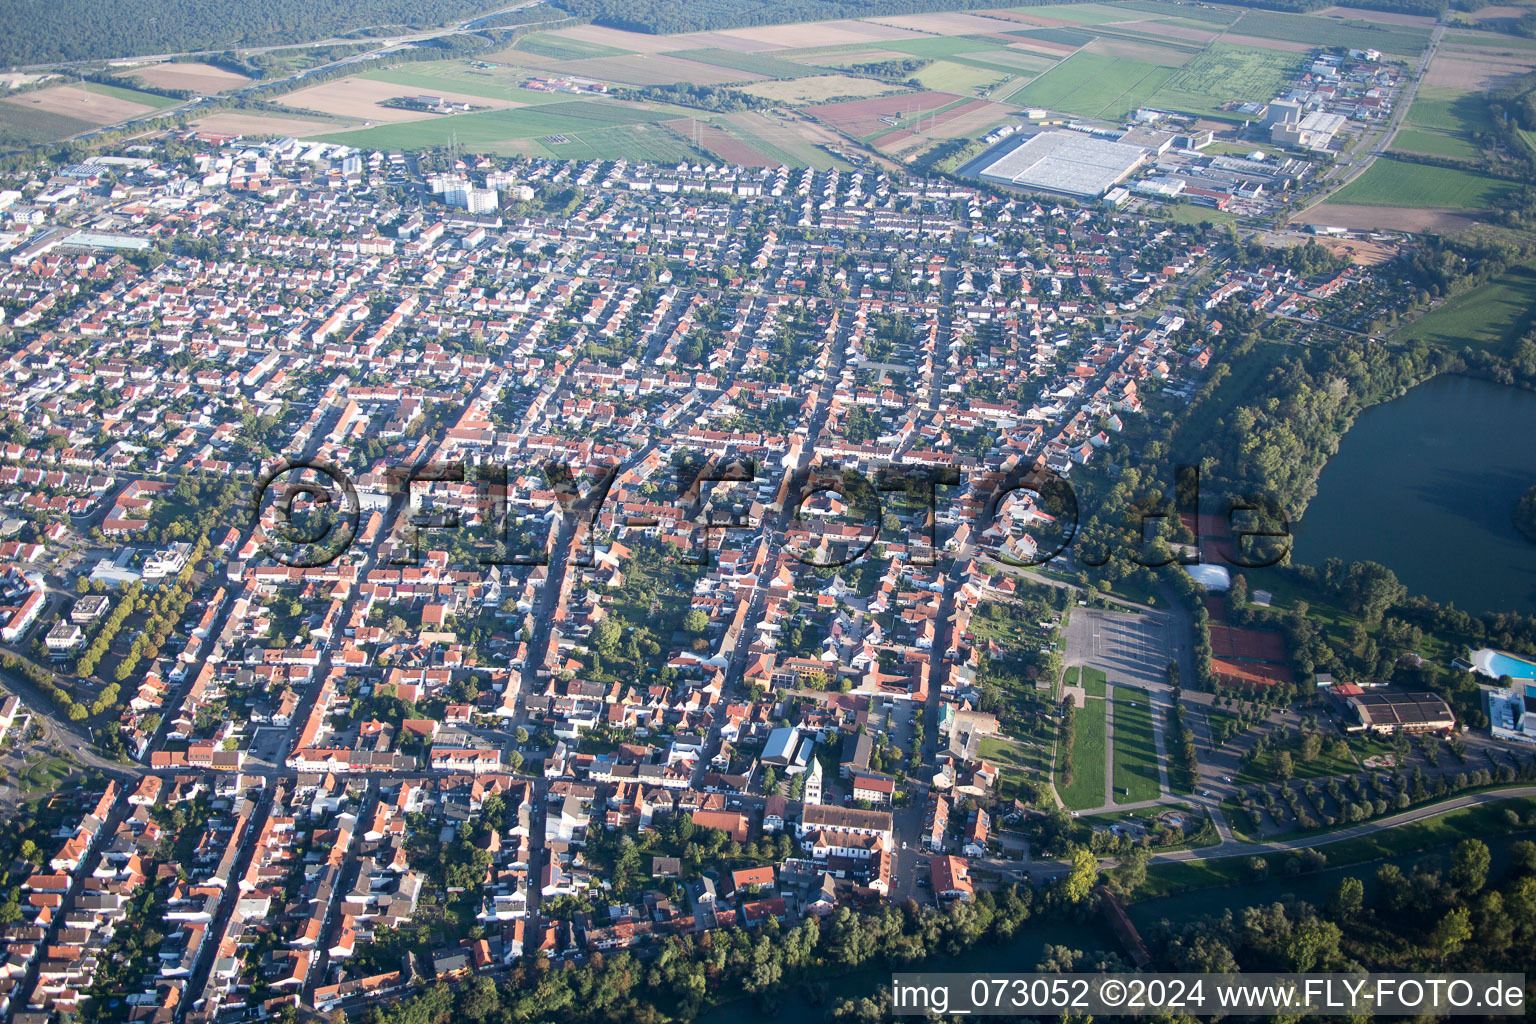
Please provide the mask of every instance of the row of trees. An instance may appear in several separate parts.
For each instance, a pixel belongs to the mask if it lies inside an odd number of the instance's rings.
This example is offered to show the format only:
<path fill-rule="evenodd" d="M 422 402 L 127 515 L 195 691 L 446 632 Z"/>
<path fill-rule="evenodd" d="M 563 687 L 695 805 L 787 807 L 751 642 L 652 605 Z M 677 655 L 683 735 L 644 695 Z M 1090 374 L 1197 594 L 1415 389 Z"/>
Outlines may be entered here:
<path fill-rule="evenodd" d="M 499 981 L 484 976 L 455 989 L 439 985 L 418 996 L 394 1005 L 372 1004 L 362 1018 L 369 1024 L 419 1024 L 447 1020 L 476 1024 L 506 1020 L 536 1020 L 560 1024 L 651 1024 L 670 1019 L 691 1019 L 707 1006 L 742 997 L 760 997 L 794 981 L 875 965 L 908 966 L 934 955 L 955 955 L 987 942 L 1007 942 L 1034 917 L 1066 915 L 1090 899 L 1096 872 L 1092 855 L 1085 852 L 1069 877 L 1038 895 L 1027 887 L 1012 887 L 942 911 L 910 902 L 861 914 L 843 906 L 821 921 L 812 917 L 789 929 L 770 921 L 754 932 L 733 928 L 667 939 L 655 957 L 645 962 L 629 954 L 593 954 L 585 963 L 560 966 L 539 958 L 527 958 Z"/>
<path fill-rule="evenodd" d="M 1457 843 L 1448 856 L 1429 855 L 1407 871 L 1392 862 L 1377 868 L 1368 888 L 1362 870 L 1336 882 L 1322 909 L 1294 900 L 1210 916 L 1186 925 L 1161 927 L 1151 936 L 1161 966 L 1172 970 L 1202 972 L 1278 971 L 1330 971 L 1521 970 L 1528 961 L 1529 942 L 1536 937 L 1536 844 L 1522 840 L 1509 846 L 1509 866 L 1496 885 L 1490 885 L 1492 857 L 1487 844 L 1472 837 Z"/>

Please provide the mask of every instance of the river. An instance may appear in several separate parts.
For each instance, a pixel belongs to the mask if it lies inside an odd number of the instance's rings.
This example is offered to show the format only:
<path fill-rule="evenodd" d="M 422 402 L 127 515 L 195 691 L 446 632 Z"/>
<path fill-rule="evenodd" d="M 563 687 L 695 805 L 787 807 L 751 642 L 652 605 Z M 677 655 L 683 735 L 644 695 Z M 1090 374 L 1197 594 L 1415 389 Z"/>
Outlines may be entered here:
<path fill-rule="evenodd" d="M 1440 375 L 1391 401 L 1362 412 L 1319 478 L 1317 494 L 1300 522 L 1293 525 L 1295 561 L 1316 566 L 1331 556 L 1348 561 L 1371 560 L 1388 566 L 1412 591 L 1472 612 L 1515 611 L 1536 615 L 1536 547 L 1515 530 L 1511 520 L 1512 505 L 1536 480 L 1536 393 L 1459 375 Z"/>

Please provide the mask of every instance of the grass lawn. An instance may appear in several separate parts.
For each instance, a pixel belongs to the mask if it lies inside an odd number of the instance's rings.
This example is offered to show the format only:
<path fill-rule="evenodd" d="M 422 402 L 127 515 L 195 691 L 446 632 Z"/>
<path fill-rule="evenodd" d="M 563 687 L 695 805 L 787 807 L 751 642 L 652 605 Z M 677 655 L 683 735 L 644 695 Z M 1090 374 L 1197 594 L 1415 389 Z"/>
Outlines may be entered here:
<path fill-rule="evenodd" d="M 1050 769 L 1050 749 L 1055 736 L 1047 735 L 1042 743 L 1021 742 L 998 736 L 983 737 L 978 745 L 981 758 L 998 765 L 1000 769 L 999 798 L 1008 800 L 1018 795 L 1021 785 L 1044 780 Z"/>
<path fill-rule="evenodd" d="M 1114 800 L 1118 803 L 1131 803 L 1155 799 L 1161 795 L 1149 695 L 1143 690 L 1116 685 L 1113 689 L 1114 706 L 1113 771 Z"/>
<path fill-rule="evenodd" d="M 1083 667 L 1081 671 L 1082 684 L 1086 695 L 1092 697 L 1107 697 L 1106 676 L 1104 672 L 1098 669 L 1090 667 Z"/>
<path fill-rule="evenodd" d="M 1536 324 L 1536 266 L 1528 263 L 1513 266 L 1491 280 L 1456 297 L 1395 332 L 1394 338 L 1401 341 L 1424 341 L 1457 349 L 1468 346 L 1496 350 L 1508 350 Z"/>
<path fill-rule="evenodd" d="M 1072 754 L 1074 776 L 1071 786 L 1062 786 L 1058 780 L 1057 790 L 1068 809 L 1079 810 L 1102 806 L 1104 802 L 1105 770 L 1105 706 L 1102 700 L 1088 699 L 1084 707 L 1077 710 L 1075 720 L 1075 732 Z M 1103 678 L 1100 672 L 1097 684 L 1099 695 L 1103 694 Z M 1069 686 L 1074 680 L 1075 669 L 1067 673 Z M 1094 671 L 1085 669 L 1084 676 Z M 1085 678 L 1085 686 L 1091 685 Z"/>
<path fill-rule="evenodd" d="M 1309 762 L 1303 760 L 1298 749 L 1287 747 L 1291 754 L 1295 779 L 1322 778 L 1355 774 L 1363 769 L 1351 758 L 1334 758 L 1325 751 Z M 1236 784 L 1248 786 L 1272 783 L 1280 780 L 1275 767 L 1278 751 L 1272 750 L 1239 772 L 1235 779 Z"/>
<path fill-rule="evenodd" d="M 1511 195 L 1517 187 L 1514 183 L 1490 178 L 1467 171 L 1405 162 L 1400 160 L 1378 159 L 1361 175 L 1335 195 L 1331 201 L 1344 204 L 1440 209 L 1489 210 Z"/>

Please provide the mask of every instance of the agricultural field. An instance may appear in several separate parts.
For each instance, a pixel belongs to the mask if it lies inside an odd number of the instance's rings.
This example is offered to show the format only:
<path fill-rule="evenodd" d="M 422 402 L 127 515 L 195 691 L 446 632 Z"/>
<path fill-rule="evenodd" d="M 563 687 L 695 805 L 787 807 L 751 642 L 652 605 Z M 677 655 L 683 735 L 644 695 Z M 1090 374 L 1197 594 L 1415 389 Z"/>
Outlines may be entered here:
<path fill-rule="evenodd" d="M 1153 69 L 1151 65 L 1142 65 L 1134 71 L 1115 59 L 1085 52 L 1078 52 L 1032 82 L 1029 86 L 1015 94 L 1014 100 L 1022 105 L 1044 107 L 1092 116 L 1109 100 L 1092 103 L 1093 109 L 1084 109 L 1088 104 L 1073 104 L 1071 98 L 1079 89 L 1094 94 L 1107 82 L 1117 86 L 1115 95 L 1123 93 Z"/>
<path fill-rule="evenodd" d="M 814 66 L 798 63 L 767 54 L 745 53 L 716 48 L 675 50 L 669 56 L 726 69 L 745 72 L 769 78 L 789 78 L 802 77 L 814 70 Z"/>
<path fill-rule="evenodd" d="M 1490 178 L 1468 171 L 1410 163 L 1380 158 L 1361 175 L 1332 197 L 1338 204 L 1372 206 L 1462 210 L 1488 210 L 1517 189 L 1514 183 Z"/>
<path fill-rule="evenodd" d="M 1123 686 L 1113 686 L 1113 777 L 1114 801 L 1118 803 L 1131 803 L 1157 799 L 1161 794 L 1151 708 L 1148 695 L 1145 691 Z"/>
<path fill-rule="evenodd" d="M 25 145 L 57 141 L 88 130 L 177 105 L 178 101 L 157 95 L 90 82 L 53 86 L 0 99 L 0 135 L 10 143 Z"/>
<path fill-rule="evenodd" d="M 303 118 L 242 111 L 225 111 L 212 113 L 193 122 L 200 131 L 212 133 L 255 137 L 259 136 L 305 138 L 338 131 L 352 126 L 335 120 L 319 118 Z"/>
<path fill-rule="evenodd" d="M 823 75 L 814 77 L 754 83 L 741 88 L 741 92 L 790 105 L 822 103 L 837 99 L 865 98 L 903 90 L 898 85 L 873 79 L 843 75 Z"/>
<path fill-rule="evenodd" d="M 384 105 L 386 100 L 420 94 L 418 87 L 361 77 L 350 77 L 316 85 L 290 94 L 284 99 L 287 106 L 354 120 L 391 123 L 436 119 L 444 116 L 416 110 L 397 108 Z M 522 105 L 505 98 L 492 98 L 434 88 L 433 93 L 453 102 L 462 102 L 481 107 L 505 108 Z"/>
<path fill-rule="evenodd" d="M 165 89 L 183 89 L 206 94 L 215 94 L 234 89 L 249 83 L 251 79 L 246 76 L 232 72 L 207 64 L 195 62 L 187 63 L 172 62 L 128 70 L 121 76 L 132 82 L 139 82 L 153 87 Z"/>
<path fill-rule="evenodd" d="M 1234 101 L 1268 102 L 1301 68 L 1302 58 L 1281 52 L 1218 44 L 1196 56 L 1180 70 L 1171 75 L 1149 102 L 1155 106 L 1222 120 L 1236 121 L 1241 119 L 1222 110 L 1224 104 Z"/>
<path fill-rule="evenodd" d="M 1248 10 L 1228 28 L 1233 33 L 1265 39 L 1298 43 L 1308 46 L 1342 46 L 1377 49 L 1394 55 L 1418 57 L 1428 45 L 1430 30 L 1424 27 L 1386 24 L 1380 21 L 1293 14 L 1259 10 Z"/>
<path fill-rule="evenodd" d="M 1021 72 L 1011 72 L 941 60 L 930 65 L 915 76 L 925 89 L 975 95 L 989 93 L 998 85 L 1011 77 L 1016 77 Z"/>
<path fill-rule="evenodd" d="M 630 51 L 568 36 L 558 36 L 551 33 L 537 33 L 518 40 L 513 50 L 520 50 L 540 56 L 561 60 L 576 60 L 585 58 L 621 56 Z"/>
<path fill-rule="evenodd" d="M 177 106 L 180 100 L 134 89 L 130 87 L 109 85 L 97 82 L 83 82 L 80 87 L 86 91 L 102 97 L 115 99 L 130 103 L 149 107 L 157 110 Z"/>
<path fill-rule="evenodd" d="M 24 106 L 7 100 L 0 102 L 0 143 L 9 146 L 24 146 L 57 141 L 98 127 L 97 123 L 41 109 Z"/>
<path fill-rule="evenodd" d="M 1486 130 L 1493 127 L 1485 100 L 1473 91 L 1422 86 L 1416 94 L 1405 120 L 1407 126 L 1433 130 L 1455 135 L 1464 135 L 1473 131 Z"/>
<path fill-rule="evenodd" d="M 758 81 L 766 77 L 759 74 L 697 62 L 666 54 L 640 54 L 623 56 L 591 58 L 565 62 L 559 65 L 559 73 L 633 86 L 666 85 L 682 82 L 704 85 Z"/>
<path fill-rule="evenodd" d="M 910 128 L 923 116 L 961 101 L 961 97 L 942 92 L 908 93 L 844 103 L 830 104 L 815 108 L 811 113 L 819 120 L 854 138 L 871 139 L 900 128 Z M 898 124 L 893 125 L 886 123 L 886 118 L 895 118 Z"/>
<path fill-rule="evenodd" d="M 1403 128 L 1393 138 L 1392 149 L 1400 152 L 1428 154 L 1463 159 L 1476 159 L 1479 154 L 1478 148 L 1459 135 L 1424 129 Z"/>
<path fill-rule="evenodd" d="M 1513 266 L 1488 282 L 1458 296 L 1397 331 L 1394 338 L 1404 341 L 1423 341 L 1456 349 L 1468 346 L 1506 352 L 1536 325 L 1536 265 L 1523 264 Z"/>
<path fill-rule="evenodd" d="M 521 83 L 527 80 L 528 72 L 513 68 L 497 68 L 490 71 L 475 69 L 461 61 L 410 64 L 403 68 L 385 69 L 367 72 L 355 78 L 411 87 L 408 91 L 416 91 L 434 94 L 454 93 L 487 99 L 509 100 L 519 105 L 549 104 L 570 101 L 570 95 L 521 88 Z"/>

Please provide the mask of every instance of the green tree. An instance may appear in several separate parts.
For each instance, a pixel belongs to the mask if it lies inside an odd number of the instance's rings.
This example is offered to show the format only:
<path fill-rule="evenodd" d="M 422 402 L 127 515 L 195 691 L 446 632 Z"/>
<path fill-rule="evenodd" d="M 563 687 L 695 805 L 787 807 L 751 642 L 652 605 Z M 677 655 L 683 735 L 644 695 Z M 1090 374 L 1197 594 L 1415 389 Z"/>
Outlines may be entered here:
<path fill-rule="evenodd" d="M 1080 903 L 1090 896 L 1098 874 L 1097 858 L 1087 847 L 1079 847 L 1072 853 L 1070 870 L 1063 883 L 1063 893 L 1068 903 Z"/>
<path fill-rule="evenodd" d="M 1449 875 L 1452 882 L 1464 896 L 1472 896 L 1479 892 L 1486 883 L 1491 861 L 1490 849 L 1480 840 L 1468 838 L 1458 844 L 1453 852 Z"/>
<path fill-rule="evenodd" d="M 682 626 L 685 631 L 694 635 L 702 635 L 708 628 L 708 616 L 704 611 L 697 609 L 689 611 L 682 620 Z"/>
<path fill-rule="evenodd" d="M 1436 926 L 1431 936 L 1431 947 L 1437 952 L 1442 963 L 1449 957 L 1459 953 L 1472 936 L 1469 908 L 1457 907 L 1448 912 Z"/>
<path fill-rule="evenodd" d="M 1340 880 L 1329 899 L 1328 908 L 1329 915 L 1336 920 L 1345 921 L 1354 919 L 1360 914 L 1364 903 L 1364 888 L 1360 878 L 1347 877 Z"/>

